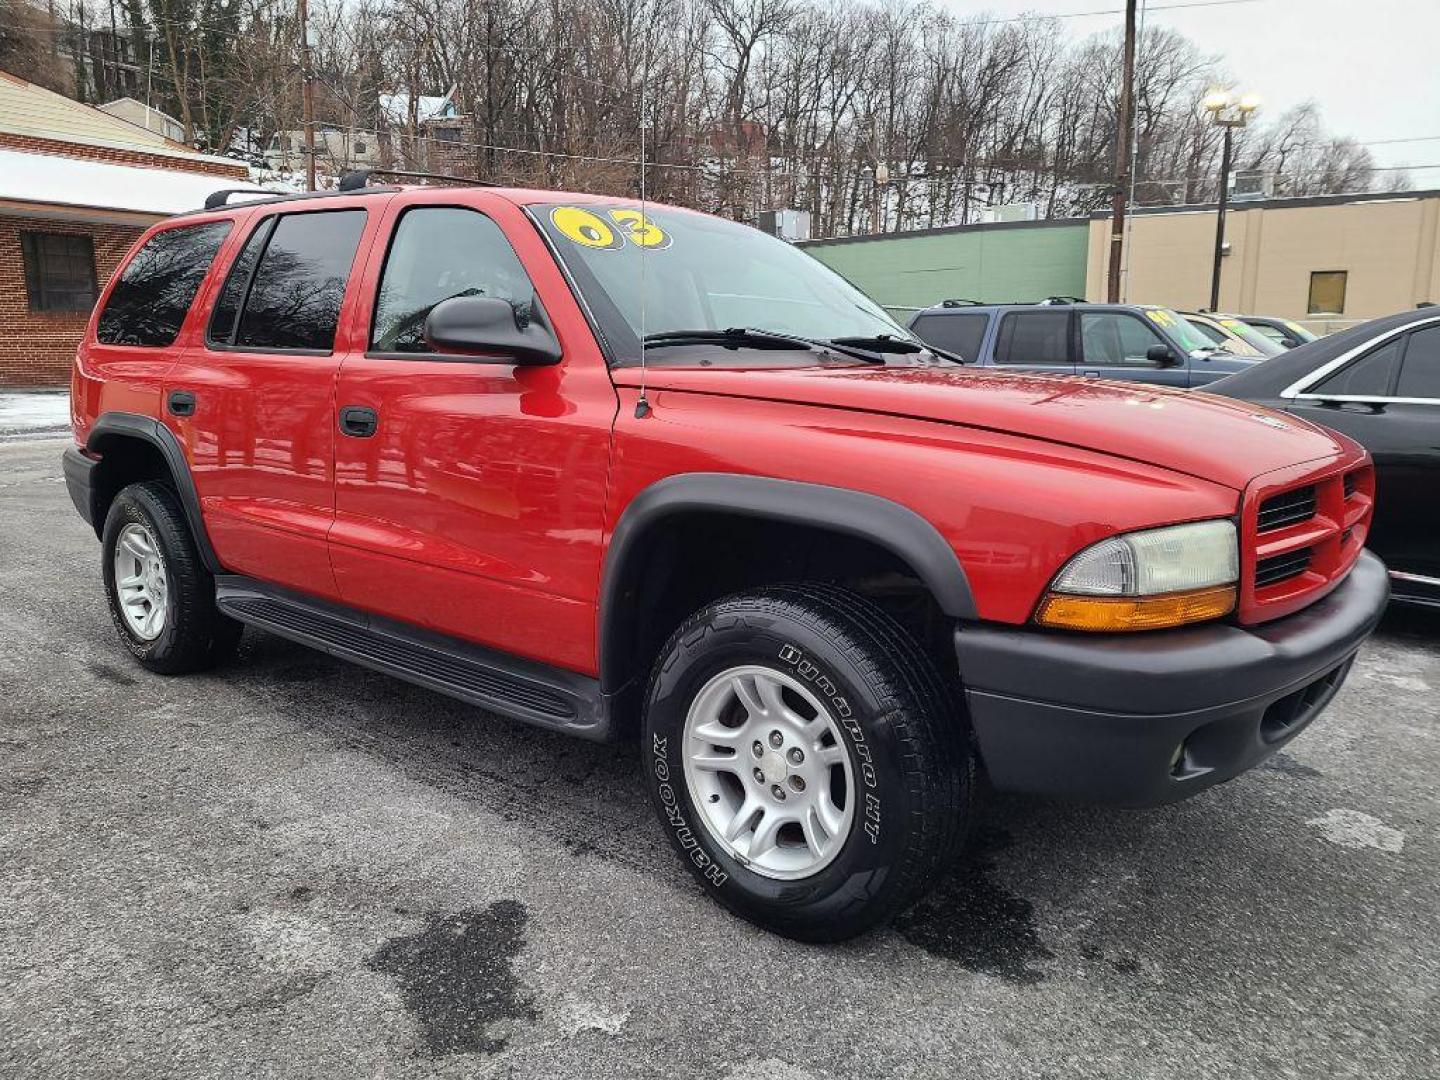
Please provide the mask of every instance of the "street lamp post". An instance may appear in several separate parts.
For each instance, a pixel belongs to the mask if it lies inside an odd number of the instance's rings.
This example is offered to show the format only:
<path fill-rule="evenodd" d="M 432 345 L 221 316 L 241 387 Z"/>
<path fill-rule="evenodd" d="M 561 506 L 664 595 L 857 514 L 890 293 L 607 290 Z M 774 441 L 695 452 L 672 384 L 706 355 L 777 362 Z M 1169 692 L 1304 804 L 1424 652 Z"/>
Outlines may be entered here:
<path fill-rule="evenodd" d="M 1210 113 L 1212 121 L 1223 129 L 1222 161 L 1219 183 L 1217 223 L 1213 257 L 1213 267 L 1209 311 L 1218 310 L 1229 184 L 1232 160 L 1232 136 L 1235 129 L 1244 127 L 1261 102 L 1255 95 L 1246 95 L 1236 100 L 1227 91 L 1218 91 L 1206 97 L 1202 106 Z"/>

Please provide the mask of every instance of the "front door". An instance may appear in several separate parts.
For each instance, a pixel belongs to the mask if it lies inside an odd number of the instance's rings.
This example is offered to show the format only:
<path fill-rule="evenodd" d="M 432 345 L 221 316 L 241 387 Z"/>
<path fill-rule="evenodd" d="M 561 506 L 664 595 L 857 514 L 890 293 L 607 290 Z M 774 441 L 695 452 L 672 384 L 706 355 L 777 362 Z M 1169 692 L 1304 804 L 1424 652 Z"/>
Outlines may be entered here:
<path fill-rule="evenodd" d="M 484 208 L 444 204 L 439 193 L 400 196 L 388 217 L 394 228 L 387 250 L 378 243 L 366 276 L 375 311 L 355 332 L 368 334 L 368 352 L 347 357 L 339 375 L 335 407 L 373 418 L 373 431 L 340 432 L 336 447 L 336 519 L 331 534 L 331 556 L 342 599 L 363 609 L 573 670 L 594 672 L 595 615 L 611 425 L 618 405 L 603 359 L 539 234 L 513 205 L 477 193 L 468 197 Z M 437 303 L 461 295 L 507 299 L 522 321 L 538 311 L 556 329 L 565 354 L 555 367 L 519 367 L 503 358 L 434 353 L 423 338 L 426 316 Z M 506 220 L 514 245 L 496 220 Z"/>
<path fill-rule="evenodd" d="M 334 384 L 340 361 L 336 337 L 351 271 L 367 225 L 368 210 L 354 207 L 254 216 L 254 226 L 231 267 L 208 324 L 204 342 L 188 350 L 168 377 L 168 393 L 187 395 L 186 448 L 210 537 L 220 563 L 228 570 L 333 599 L 336 592 L 325 541 L 333 518 Z"/>
<path fill-rule="evenodd" d="M 1078 369 L 1083 375 L 1183 388 L 1190 386 L 1187 357 L 1138 316 L 1127 311 L 1082 311 L 1079 316 L 1080 324 L 1081 358 Z M 1162 366 L 1149 358 L 1148 351 L 1155 345 L 1168 346 L 1178 362 L 1167 366 Z"/>

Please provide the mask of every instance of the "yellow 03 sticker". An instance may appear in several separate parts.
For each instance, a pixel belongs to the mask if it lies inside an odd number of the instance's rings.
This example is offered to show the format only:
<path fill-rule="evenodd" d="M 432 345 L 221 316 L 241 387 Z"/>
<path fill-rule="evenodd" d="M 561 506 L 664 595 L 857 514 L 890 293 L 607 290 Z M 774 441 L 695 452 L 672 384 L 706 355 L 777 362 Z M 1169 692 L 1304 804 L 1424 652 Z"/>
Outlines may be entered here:
<path fill-rule="evenodd" d="M 1169 311 L 1162 309 L 1147 309 L 1145 313 L 1150 320 L 1162 326 L 1169 327 L 1175 327 L 1176 321 Z"/>
<path fill-rule="evenodd" d="M 672 238 L 638 209 L 630 208 L 615 208 L 608 211 L 610 218 L 622 229 L 629 240 L 641 248 L 656 249 L 668 247 Z"/>
<path fill-rule="evenodd" d="M 623 246 L 625 240 L 606 220 L 590 210 L 573 206 L 557 206 L 551 210 L 551 222 L 567 238 L 580 245 L 594 249 L 616 249 Z"/>

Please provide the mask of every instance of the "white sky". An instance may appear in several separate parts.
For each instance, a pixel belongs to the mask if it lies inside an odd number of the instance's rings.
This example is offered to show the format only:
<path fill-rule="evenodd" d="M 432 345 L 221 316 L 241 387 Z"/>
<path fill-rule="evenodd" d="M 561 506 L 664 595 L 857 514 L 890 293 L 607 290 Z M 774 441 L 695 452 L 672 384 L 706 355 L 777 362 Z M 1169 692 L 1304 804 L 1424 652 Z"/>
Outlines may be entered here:
<path fill-rule="evenodd" d="M 1237 89 L 1260 94 L 1271 117 L 1309 99 L 1317 102 L 1328 130 L 1367 142 L 1435 136 L 1432 140 L 1368 146 L 1379 165 L 1440 165 L 1440 65 L 1435 56 L 1440 37 L 1440 0 L 1266 0 L 1164 11 L 1163 7 L 1197 0 L 1148 0 L 1147 25 L 1164 25 L 1183 33 L 1206 53 L 1217 55 L 1236 80 Z M 935 0 L 961 16 L 990 12 L 998 18 L 1036 12 L 1052 15 L 1113 10 L 1117 13 L 1062 19 L 1062 26 L 1075 38 L 1123 26 L 1124 0 Z M 1415 188 L 1440 188 L 1440 168 L 1407 171 Z"/>

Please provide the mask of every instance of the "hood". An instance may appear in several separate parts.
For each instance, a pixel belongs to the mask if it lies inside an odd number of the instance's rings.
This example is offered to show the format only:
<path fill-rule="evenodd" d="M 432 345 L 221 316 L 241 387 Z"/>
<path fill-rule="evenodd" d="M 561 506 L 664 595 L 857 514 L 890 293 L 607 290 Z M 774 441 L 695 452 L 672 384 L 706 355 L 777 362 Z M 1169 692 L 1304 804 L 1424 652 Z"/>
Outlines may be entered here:
<path fill-rule="evenodd" d="M 954 424 L 1074 446 L 1163 467 L 1242 490 L 1255 476 L 1286 466 L 1353 453 L 1353 445 L 1336 434 L 1295 417 L 1241 401 L 1197 392 L 1068 376 L 1035 375 L 978 369 L 897 366 L 881 368 L 711 369 L 651 367 L 646 378 L 649 389 L 704 393 L 871 412 Z M 639 385 L 638 368 L 615 370 L 618 385 Z"/>

